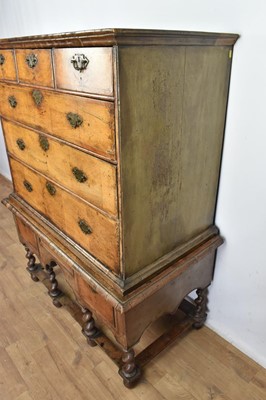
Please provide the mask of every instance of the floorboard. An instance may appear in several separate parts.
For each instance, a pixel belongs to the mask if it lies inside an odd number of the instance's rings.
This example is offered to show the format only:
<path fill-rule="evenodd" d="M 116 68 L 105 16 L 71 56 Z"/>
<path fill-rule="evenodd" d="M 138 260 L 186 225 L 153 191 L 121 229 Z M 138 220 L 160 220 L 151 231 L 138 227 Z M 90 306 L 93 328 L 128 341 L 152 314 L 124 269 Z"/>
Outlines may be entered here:
<path fill-rule="evenodd" d="M 266 370 L 235 348 L 230 344 L 206 327 L 198 331 L 193 330 L 160 354 L 150 363 L 145 368 L 144 376 L 139 385 L 131 390 L 126 389 L 117 373 L 117 368 L 99 348 L 90 348 L 81 333 L 79 324 L 62 308 L 56 310 L 47 294 L 47 290 L 42 284 L 33 282 L 26 270 L 26 262 L 24 248 L 19 244 L 12 215 L 4 206 L 0 204 L 0 400 L 9 400 L 150 400 L 262 400 L 266 400 Z M 163 319 L 148 329 L 137 348 L 138 352 L 160 335 L 167 320 Z M 10 182 L 0 176 L 0 198 L 7 196 L 12 190 Z"/>

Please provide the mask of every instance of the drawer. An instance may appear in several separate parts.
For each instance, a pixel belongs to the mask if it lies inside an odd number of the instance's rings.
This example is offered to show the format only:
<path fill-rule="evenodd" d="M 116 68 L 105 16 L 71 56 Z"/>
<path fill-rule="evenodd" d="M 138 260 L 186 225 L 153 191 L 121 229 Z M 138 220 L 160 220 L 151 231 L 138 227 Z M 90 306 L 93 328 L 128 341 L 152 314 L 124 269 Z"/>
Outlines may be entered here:
<path fill-rule="evenodd" d="M 37 85 L 49 87 L 54 87 L 51 54 L 51 50 L 23 49 L 19 50 L 16 50 L 16 55 L 19 81 L 22 82 Z"/>
<path fill-rule="evenodd" d="M 0 114 L 14 120 L 39 129 L 101 155 L 108 159 L 115 159 L 114 117 L 114 104 L 109 102 L 45 90 L 40 90 L 24 87 L 0 84 L 0 94 L 1 98 L 0 107 Z"/>
<path fill-rule="evenodd" d="M 20 126 L 9 121 L 3 120 L 2 123 L 8 151 L 15 156 L 29 165 L 53 179 L 67 188 L 103 210 L 113 215 L 117 215 L 117 197 L 116 166 L 92 156 L 51 138 Z"/>
<path fill-rule="evenodd" d="M 106 323 L 108 327 L 112 329 L 115 325 L 114 314 L 114 309 L 112 304 L 105 294 L 97 292 L 97 287 L 93 284 L 92 280 L 90 283 L 84 279 L 81 275 L 75 273 L 76 280 L 77 292 L 76 294 L 79 300 L 79 303 L 91 310 L 95 316 L 97 316 Z"/>
<path fill-rule="evenodd" d="M 17 79 L 16 69 L 15 64 L 14 51 L 12 50 L 0 50 L 0 78 L 1 80 L 5 80 L 16 81 Z"/>
<path fill-rule="evenodd" d="M 20 217 L 15 216 L 15 220 L 19 237 L 21 242 L 25 246 L 30 247 L 32 251 L 36 254 L 38 254 L 39 253 L 38 242 L 37 238 L 35 234 L 31 228 L 23 221 L 19 218 Z"/>
<path fill-rule="evenodd" d="M 103 48 L 79 48 L 57 49 L 54 50 L 55 79 L 57 88 L 90 93 L 100 95 L 113 96 L 113 73 L 112 48 L 105 47 Z"/>
<path fill-rule="evenodd" d="M 112 271 L 119 272 L 119 233 L 118 222 L 111 219 L 96 210 L 83 201 L 70 194 L 56 185 L 52 184 L 42 176 L 23 165 L 10 157 L 10 163 L 15 190 L 20 196 L 49 220 L 87 251 L 99 260 Z M 51 185 L 49 191 L 48 190 L 48 185 Z"/>

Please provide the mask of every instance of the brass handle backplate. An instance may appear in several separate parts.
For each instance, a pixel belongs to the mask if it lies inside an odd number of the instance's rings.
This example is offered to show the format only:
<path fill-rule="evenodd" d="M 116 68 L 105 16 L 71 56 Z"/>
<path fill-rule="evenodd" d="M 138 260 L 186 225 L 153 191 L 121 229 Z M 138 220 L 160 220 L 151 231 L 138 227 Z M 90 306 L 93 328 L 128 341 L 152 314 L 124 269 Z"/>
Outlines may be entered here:
<path fill-rule="evenodd" d="M 78 127 L 83 123 L 83 119 L 80 115 L 70 112 L 69 113 L 68 112 L 66 116 L 67 118 L 67 119 L 72 127 L 76 129 Z"/>
<path fill-rule="evenodd" d="M 43 135 L 39 135 L 39 142 L 40 146 L 44 151 L 48 151 L 49 147 L 49 143 L 48 139 L 44 136 Z"/>
<path fill-rule="evenodd" d="M 0 65 L 3 65 L 5 61 L 5 58 L 3 54 L 0 54 Z"/>
<path fill-rule="evenodd" d="M 54 196 L 56 193 L 56 189 L 50 182 L 46 182 L 46 188 L 50 195 Z"/>
<path fill-rule="evenodd" d="M 31 184 L 26 180 L 24 180 L 23 183 L 24 186 L 28 192 L 32 192 L 33 190 L 33 188 Z"/>
<path fill-rule="evenodd" d="M 13 96 L 9 96 L 8 99 L 9 103 L 12 108 L 15 108 L 17 105 L 17 101 L 15 97 Z"/>
<path fill-rule="evenodd" d="M 92 233 L 92 229 L 91 228 L 84 219 L 80 219 L 78 222 L 78 224 L 80 228 L 84 234 L 90 234 Z"/>
<path fill-rule="evenodd" d="M 41 105 L 43 98 L 43 96 L 40 90 L 39 90 L 36 89 L 32 91 L 32 96 L 36 105 L 39 106 Z"/>
<path fill-rule="evenodd" d="M 32 53 L 31 53 L 26 56 L 25 60 L 27 64 L 30 68 L 35 68 L 38 62 L 38 59 L 36 55 Z"/>
<path fill-rule="evenodd" d="M 17 144 L 20 149 L 20 150 L 24 150 L 26 146 L 24 140 L 20 138 L 19 137 L 16 141 Z"/>
<path fill-rule="evenodd" d="M 86 181 L 87 181 L 88 178 L 87 177 L 85 173 L 81 170 L 76 167 L 75 166 L 72 170 L 72 172 L 78 182 L 82 183 Z"/>
<path fill-rule="evenodd" d="M 75 54 L 71 59 L 71 63 L 72 63 L 74 68 L 80 72 L 81 72 L 86 69 L 89 63 L 89 61 L 87 57 L 83 54 Z"/>

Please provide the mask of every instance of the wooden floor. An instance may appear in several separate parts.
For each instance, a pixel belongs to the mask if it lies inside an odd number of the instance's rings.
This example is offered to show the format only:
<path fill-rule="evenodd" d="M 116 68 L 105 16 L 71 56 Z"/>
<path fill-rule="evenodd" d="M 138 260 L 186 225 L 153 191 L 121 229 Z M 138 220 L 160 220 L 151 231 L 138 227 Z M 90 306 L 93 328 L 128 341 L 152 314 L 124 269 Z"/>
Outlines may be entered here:
<path fill-rule="evenodd" d="M 63 308 L 57 309 L 53 306 L 44 286 L 31 280 L 25 269 L 26 262 L 24 248 L 19 244 L 12 216 L 4 206 L 0 205 L 0 400 L 117 400 L 121 399 L 136 400 L 178 399 L 183 400 L 266 400 L 266 373 L 264 369 L 206 327 L 199 331 L 192 331 L 161 354 L 146 367 L 142 381 L 136 388 L 129 390 L 123 386 L 116 367 L 98 347 L 92 348 L 88 347 L 78 325 Z M 158 325 L 149 329 L 144 336 L 140 347 L 156 337 Z M 5 197 L 11 190 L 9 183 L 0 176 L 0 198 Z"/>

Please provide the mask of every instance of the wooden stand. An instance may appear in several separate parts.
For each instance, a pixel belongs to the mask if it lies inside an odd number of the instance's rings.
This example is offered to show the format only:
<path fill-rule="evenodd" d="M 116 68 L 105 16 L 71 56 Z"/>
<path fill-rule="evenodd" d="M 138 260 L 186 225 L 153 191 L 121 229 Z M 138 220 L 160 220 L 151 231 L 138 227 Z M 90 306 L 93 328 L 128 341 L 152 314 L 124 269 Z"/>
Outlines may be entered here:
<path fill-rule="evenodd" d="M 35 277 L 34 281 L 43 283 L 47 287 L 49 296 L 57 291 L 58 295 L 53 299 L 53 303 L 58 307 L 54 302 L 56 297 L 60 295 L 60 307 L 64 306 L 76 321 L 81 325 L 83 334 L 86 338 L 89 345 L 93 347 L 98 345 L 105 353 L 118 367 L 118 371 L 123 380 L 124 385 L 128 388 L 133 388 L 140 379 L 142 374 L 143 367 L 147 364 L 161 352 L 193 327 L 198 329 L 203 326 L 206 319 L 207 292 L 207 288 L 197 290 L 198 297 L 194 302 L 190 300 L 184 299 L 180 305 L 178 310 L 182 311 L 185 317 L 181 322 L 172 324 L 171 328 L 164 333 L 157 339 L 142 351 L 136 355 L 133 349 L 125 350 L 121 350 L 120 346 L 112 342 L 104 333 L 97 329 L 91 311 L 81 306 L 74 302 L 58 288 L 58 282 L 55 289 L 55 274 L 51 280 L 51 269 L 46 267 L 46 271 L 40 264 L 35 264 Z M 35 257 L 31 253 L 31 260 Z M 27 250 L 27 256 L 29 256 L 29 250 Z M 28 269 L 31 275 L 33 273 Z"/>
<path fill-rule="evenodd" d="M 142 368 L 147 364 L 161 352 L 194 326 L 195 328 L 199 328 L 199 301 L 204 304 L 204 319 L 201 320 L 201 327 L 206 319 L 206 312 L 207 290 L 204 288 L 204 303 L 202 293 L 198 290 L 198 297 L 194 302 L 184 299 L 179 308 L 186 315 L 182 321 L 172 324 L 170 329 L 168 330 L 136 356 L 133 349 L 123 351 L 123 350 L 109 339 L 104 333 L 97 329 L 91 312 L 87 309 L 78 305 L 60 291 L 61 297 L 60 304 L 64 306 L 76 321 L 81 325 L 83 334 L 86 338 L 89 345 L 93 347 L 98 345 L 104 352 L 119 368 L 119 375 L 122 377 L 124 385 L 128 388 L 132 388 L 140 380 Z M 36 264 L 36 282 L 39 281 L 45 285 L 48 289 L 49 294 L 51 290 L 50 280 L 50 273 L 47 274 L 40 264 Z"/>
<path fill-rule="evenodd" d="M 47 225 L 41 224 L 39 215 L 35 218 L 35 212 L 12 194 L 4 203 L 13 212 L 17 226 L 21 243 L 25 245 L 28 262 L 27 270 L 35 282 L 41 281 L 48 289 L 48 293 L 56 307 L 65 306 L 81 326 L 82 332 L 90 346 L 98 345 L 117 365 L 124 384 L 129 388 L 135 385 L 141 376 L 141 369 L 152 359 L 186 331 L 192 327 L 199 329 L 204 323 L 207 316 L 207 287 L 211 284 L 217 247 L 222 244 L 223 240 L 219 235 L 216 227 L 211 228 L 208 238 L 177 258 L 175 262 L 168 263 L 164 259 L 164 267 L 153 276 L 151 275 L 142 281 L 129 282 L 128 286 L 122 287 L 113 282 L 108 284 L 108 276 L 98 276 L 98 272 L 88 262 L 79 251 L 74 252 L 74 247 L 65 247 L 66 240 L 58 235 L 59 240 L 55 240 L 53 231 L 53 240 L 49 240 L 50 233 Z M 170 314 L 174 316 L 178 309 L 183 311 L 187 317 L 179 324 L 175 323 L 171 328 L 140 353 L 135 355 L 134 348 L 149 325 L 164 315 Z M 55 268 L 60 268 L 65 279 L 73 291 L 76 301 L 74 302 L 65 296 L 59 287 L 56 277 Z M 187 295 L 197 289 L 197 299 L 192 303 L 184 300 Z M 103 327 L 111 332 L 116 342 L 110 340 L 102 331 Z M 36 256 L 40 260 L 40 264 L 36 264 Z"/>

